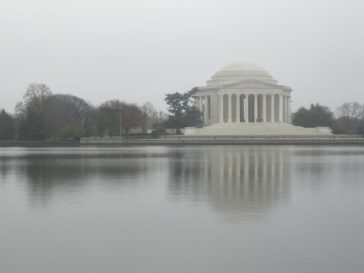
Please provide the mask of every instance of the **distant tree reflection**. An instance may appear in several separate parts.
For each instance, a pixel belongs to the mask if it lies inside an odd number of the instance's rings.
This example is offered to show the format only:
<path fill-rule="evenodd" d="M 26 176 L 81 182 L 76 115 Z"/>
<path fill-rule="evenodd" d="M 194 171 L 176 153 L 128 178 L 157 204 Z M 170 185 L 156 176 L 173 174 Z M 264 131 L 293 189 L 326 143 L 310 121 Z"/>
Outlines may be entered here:
<path fill-rule="evenodd" d="M 2 176 L 6 176 L 10 167 L 8 163 L 13 162 L 12 167 L 18 176 L 15 180 L 26 182 L 27 194 L 32 202 L 40 202 L 43 204 L 52 200 L 52 198 L 58 194 L 66 193 L 74 195 L 87 188 L 96 184 L 101 187 L 106 186 L 107 189 L 128 188 L 133 187 L 144 181 L 147 182 L 153 173 L 158 170 L 158 161 L 150 159 L 157 158 L 165 158 L 164 153 L 154 152 L 145 153 L 143 152 L 131 152 L 127 150 L 88 150 L 79 151 L 71 149 L 65 152 L 61 150 L 50 150 L 53 152 L 30 152 L 21 154 L 14 156 L 0 156 L 0 170 Z"/>

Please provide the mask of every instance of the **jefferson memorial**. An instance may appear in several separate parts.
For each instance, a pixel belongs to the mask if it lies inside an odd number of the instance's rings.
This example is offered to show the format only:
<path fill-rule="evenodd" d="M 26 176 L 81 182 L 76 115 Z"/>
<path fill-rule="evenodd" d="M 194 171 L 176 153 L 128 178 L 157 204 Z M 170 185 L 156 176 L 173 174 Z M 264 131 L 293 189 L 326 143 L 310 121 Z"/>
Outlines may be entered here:
<path fill-rule="evenodd" d="M 185 135 L 326 135 L 331 134 L 328 128 L 307 128 L 291 125 L 291 108 L 290 106 L 292 89 L 286 86 L 280 84 L 266 71 L 256 64 L 243 62 L 227 65 L 222 68 L 213 75 L 211 79 L 207 81 L 206 86 L 197 87 L 192 95 L 195 105 L 203 114 L 203 128 L 187 127 L 185 130 Z"/>

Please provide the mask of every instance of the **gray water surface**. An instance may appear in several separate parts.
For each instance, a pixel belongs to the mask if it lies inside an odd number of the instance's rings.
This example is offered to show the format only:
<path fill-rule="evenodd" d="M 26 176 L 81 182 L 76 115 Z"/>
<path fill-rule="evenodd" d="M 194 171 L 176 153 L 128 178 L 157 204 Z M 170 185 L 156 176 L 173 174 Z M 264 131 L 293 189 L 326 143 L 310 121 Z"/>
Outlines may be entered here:
<path fill-rule="evenodd" d="M 105 273 L 109 272 L 204 273 L 242 272 L 263 273 L 267 272 L 288 273 L 364 273 L 364 147 L 291 146 L 184 146 L 180 147 L 119 147 L 71 148 L 0 148 L 0 273 Z"/>

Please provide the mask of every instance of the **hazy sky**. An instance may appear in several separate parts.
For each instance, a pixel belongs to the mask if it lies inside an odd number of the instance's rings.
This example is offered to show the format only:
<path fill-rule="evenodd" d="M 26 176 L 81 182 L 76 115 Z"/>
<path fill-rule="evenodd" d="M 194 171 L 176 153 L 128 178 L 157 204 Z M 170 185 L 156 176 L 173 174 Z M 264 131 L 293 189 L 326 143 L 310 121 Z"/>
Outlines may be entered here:
<path fill-rule="evenodd" d="M 290 86 L 293 90 L 293 108 L 315 102 L 330 106 L 334 109 L 342 102 L 356 100 L 364 103 L 364 0 L 358 0 L 156 0 L 0 0 L 0 107 L 12 112 L 16 102 L 20 100 L 28 84 L 32 82 L 47 83 L 55 93 L 71 93 L 95 104 L 113 98 L 140 103 L 149 101 L 161 108 L 165 108 L 163 98 L 165 93 L 179 91 L 183 92 L 204 84 L 218 69 L 228 63 L 247 60 L 259 64 L 272 74 L 281 84 Z"/>

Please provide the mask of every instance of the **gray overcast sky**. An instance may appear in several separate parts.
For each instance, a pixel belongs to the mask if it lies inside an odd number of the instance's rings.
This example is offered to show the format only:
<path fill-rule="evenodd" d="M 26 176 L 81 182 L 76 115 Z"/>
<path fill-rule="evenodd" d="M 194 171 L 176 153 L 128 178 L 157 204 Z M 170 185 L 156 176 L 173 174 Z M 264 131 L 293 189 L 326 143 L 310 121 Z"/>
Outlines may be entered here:
<path fill-rule="evenodd" d="M 334 111 L 341 102 L 356 100 L 364 103 L 364 0 L 159 0 L 0 0 L 0 107 L 13 112 L 15 103 L 21 99 L 27 85 L 32 82 L 47 83 L 55 93 L 71 93 L 95 104 L 113 98 L 140 103 L 149 101 L 159 108 L 165 109 L 163 99 L 165 92 L 188 91 L 193 87 L 202 85 L 223 65 L 237 61 L 252 61 L 262 66 L 282 84 L 290 86 L 293 90 L 293 108 L 315 102 L 330 106 Z"/>

